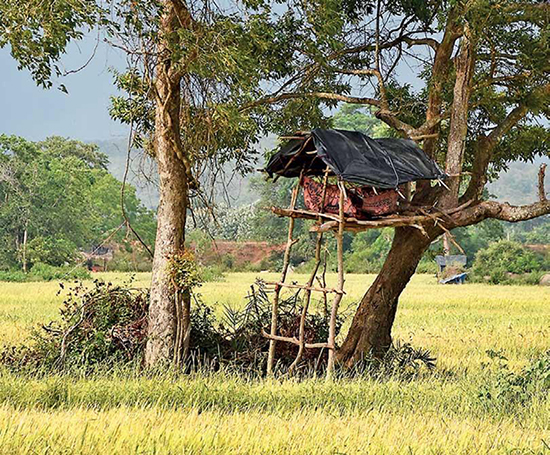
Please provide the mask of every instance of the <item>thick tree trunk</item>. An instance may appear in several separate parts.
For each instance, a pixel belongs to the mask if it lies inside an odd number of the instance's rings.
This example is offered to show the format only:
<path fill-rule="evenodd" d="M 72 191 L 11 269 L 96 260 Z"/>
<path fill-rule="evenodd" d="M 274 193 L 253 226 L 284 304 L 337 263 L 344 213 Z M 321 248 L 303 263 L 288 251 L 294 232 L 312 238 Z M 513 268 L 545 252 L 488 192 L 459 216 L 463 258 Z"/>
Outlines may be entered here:
<path fill-rule="evenodd" d="M 401 227 L 395 229 L 395 234 L 391 249 L 381 270 L 375 281 L 363 297 L 357 310 L 346 338 L 337 355 L 337 360 L 346 366 L 350 366 L 368 355 L 382 357 L 392 343 L 391 331 L 397 308 L 399 297 L 414 273 L 421 258 L 431 241 L 416 228 L 408 227 Z"/>

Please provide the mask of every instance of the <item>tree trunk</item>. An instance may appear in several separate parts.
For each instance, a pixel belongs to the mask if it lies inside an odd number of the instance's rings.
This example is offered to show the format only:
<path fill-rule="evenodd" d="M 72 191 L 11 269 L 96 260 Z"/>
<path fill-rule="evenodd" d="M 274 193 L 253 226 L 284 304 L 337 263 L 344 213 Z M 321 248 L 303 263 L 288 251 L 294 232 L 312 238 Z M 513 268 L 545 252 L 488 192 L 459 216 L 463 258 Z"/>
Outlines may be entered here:
<path fill-rule="evenodd" d="M 157 129 L 155 140 L 160 186 L 160 201 L 157 214 L 157 231 L 153 264 L 149 314 L 148 338 L 145 356 L 146 366 L 151 366 L 160 362 L 172 360 L 174 356 L 174 349 L 178 323 L 176 309 L 175 291 L 168 274 L 168 261 L 171 256 L 183 249 L 185 238 L 185 226 L 188 195 L 188 183 L 184 165 L 177 157 L 174 148 L 173 136 L 168 129 L 162 130 Z"/>
<path fill-rule="evenodd" d="M 395 234 L 391 249 L 381 270 L 375 281 L 363 297 L 357 310 L 346 338 L 337 355 L 337 360 L 346 366 L 350 366 L 370 354 L 381 358 L 392 343 L 391 331 L 397 308 L 399 297 L 414 273 L 421 257 L 432 241 L 415 228 L 409 227 L 401 227 L 395 229 Z"/>
<path fill-rule="evenodd" d="M 174 150 L 174 136 L 170 128 L 157 128 L 155 140 L 160 186 L 160 201 L 157 214 L 157 230 L 151 283 L 149 317 L 148 339 L 146 348 L 145 361 L 146 366 L 151 366 L 160 362 L 173 360 L 174 354 L 174 349 L 178 325 L 175 290 L 168 274 L 168 261 L 172 255 L 182 250 L 184 246 L 185 236 L 185 226 L 188 195 L 188 183 L 184 165 L 178 158 Z"/>
<path fill-rule="evenodd" d="M 167 37 L 165 42 L 161 44 L 160 51 L 167 56 L 157 67 L 157 74 L 154 82 L 156 98 L 155 131 L 154 142 L 155 156 L 158 168 L 160 188 L 160 200 L 157 215 L 157 231 L 153 264 L 148 327 L 148 337 L 145 355 L 145 365 L 149 367 L 165 362 L 178 361 L 181 354 L 175 351 L 176 339 L 179 333 L 186 333 L 187 328 L 182 326 L 182 313 L 177 306 L 178 302 L 188 310 L 189 299 L 181 303 L 168 274 L 168 262 L 171 256 L 184 248 L 186 214 L 188 203 L 188 170 L 184 160 L 183 148 L 180 135 L 181 75 L 172 66 L 170 46 L 167 41 L 177 26 L 177 17 L 172 3 L 168 1 L 161 23 L 161 28 Z"/>
<path fill-rule="evenodd" d="M 27 274 L 27 247 L 28 233 L 26 225 L 25 228 L 23 236 L 22 259 L 22 264 L 23 272 Z"/>

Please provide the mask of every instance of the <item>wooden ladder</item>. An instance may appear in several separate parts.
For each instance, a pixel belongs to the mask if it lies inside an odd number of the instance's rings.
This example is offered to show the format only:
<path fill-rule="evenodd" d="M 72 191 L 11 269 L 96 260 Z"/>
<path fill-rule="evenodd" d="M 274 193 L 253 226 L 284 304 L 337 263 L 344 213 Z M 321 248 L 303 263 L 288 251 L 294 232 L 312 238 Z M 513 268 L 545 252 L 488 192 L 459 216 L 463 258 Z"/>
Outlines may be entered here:
<path fill-rule="evenodd" d="M 321 263 L 321 256 L 324 234 L 321 230 L 317 232 L 314 267 L 306 284 L 294 284 L 286 283 L 289 267 L 291 250 L 297 240 L 293 238 L 295 219 L 290 216 L 287 241 L 284 256 L 280 281 L 265 284 L 274 286 L 274 294 L 272 302 L 272 308 L 271 329 L 269 334 L 264 331 L 262 335 L 270 340 L 267 367 L 267 374 L 272 376 L 275 362 L 275 350 L 277 342 L 288 342 L 298 346 L 298 352 L 295 359 L 289 368 L 289 374 L 293 373 L 300 363 L 305 349 L 324 348 L 328 349 L 327 378 L 332 378 L 335 364 L 335 348 L 336 326 L 338 311 L 344 292 L 343 236 L 345 226 L 344 205 L 346 194 L 343 182 L 337 182 L 340 190 L 339 199 L 338 229 L 334 232 L 337 242 L 338 279 L 336 288 L 329 289 L 322 281 L 320 287 L 314 285 Z M 330 313 L 329 326 L 329 334 L 327 342 L 321 343 L 305 343 L 305 323 L 311 299 L 312 292 L 321 292 L 326 300 L 328 294 L 334 294 Z M 299 338 L 279 336 L 277 331 L 280 295 L 282 288 L 304 290 L 304 296 L 299 328 Z M 289 210 L 295 210 L 302 182 L 301 176 L 293 190 Z M 324 205 L 329 174 L 328 168 L 324 177 L 321 209 Z M 317 221 L 322 221 L 320 216 Z"/>

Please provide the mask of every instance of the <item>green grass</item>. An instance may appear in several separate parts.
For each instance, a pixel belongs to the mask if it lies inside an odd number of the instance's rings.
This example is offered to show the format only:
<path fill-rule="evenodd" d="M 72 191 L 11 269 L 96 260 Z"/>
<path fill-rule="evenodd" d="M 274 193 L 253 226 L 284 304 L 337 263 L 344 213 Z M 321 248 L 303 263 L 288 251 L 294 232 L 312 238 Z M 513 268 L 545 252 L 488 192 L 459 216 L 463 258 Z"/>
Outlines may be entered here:
<path fill-rule="evenodd" d="M 0 453 L 63 453 L 308 454 L 410 453 L 455 454 L 497 453 L 502 454 L 533 453 L 550 454 L 550 400 L 542 395 L 521 403 L 482 399 L 479 392 L 494 381 L 495 369 L 485 351 L 502 350 L 513 370 L 519 370 L 532 358 L 550 348 L 550 289 L 524 286 L 493 286 L 478 284 L 462 286 L 438 286 L 433 277 L 420 275 L 413 278 L 400 303 L 394 333 L 397 338 L 431 350 L 438 359 L 437 371 L 408 382 L 397 380 L 343 379 L 328 383 L 321 379 L 300 381 L 247 379 L 225 372 L 184 376 L 170 373 L 147 375 L 131 369 L 97 373 L 88 377 L 67 376 L 27 377 L 0 370 Z M 0 344 L 21 343 L 32 326 L 56 318 L 62 296 L 56 296 L 57 283 L 0 283 Z M 205 284 L 201 289 L 204 300 L 221 310 L 223 304 L 240 306 L 256 274 L 229 274 L 224 281 Z M 347 275 L 345 306 L 358 301 L 374 276 Z M 125 274 L 102 274 L 106 280 L 117 282 L 126 278 Z M 148 285 L 148 274 L 137 274 L 135 286 Z M 264 279 L 275 279 L 277 275 L 261 274 Z"/>

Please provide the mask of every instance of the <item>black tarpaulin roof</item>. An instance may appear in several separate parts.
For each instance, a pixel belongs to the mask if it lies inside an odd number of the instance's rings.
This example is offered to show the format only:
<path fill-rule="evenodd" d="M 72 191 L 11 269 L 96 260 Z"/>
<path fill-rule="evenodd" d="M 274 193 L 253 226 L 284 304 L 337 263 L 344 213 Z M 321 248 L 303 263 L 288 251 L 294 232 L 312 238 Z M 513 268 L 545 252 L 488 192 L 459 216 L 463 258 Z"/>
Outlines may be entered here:
<path fill-rule="evenodd" d="M 444 179 L 445 175 L 435 162 L 428 157 L 412 140 L 390 138 L 373 139 L 359 132 L 336 130 L 315 129 L 310 133 L 298 134 L 284 144 L 270 160 L 265 169 L 270 176 L 298 177 L 304 168 L 306 175 L 323 175 L 328 165 L 330 172 L 345 181 L 381 188 L 395 188 L 403 183 L 426 179 Z"/>

